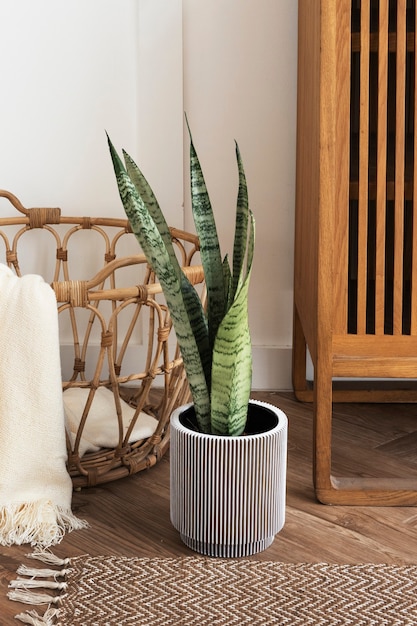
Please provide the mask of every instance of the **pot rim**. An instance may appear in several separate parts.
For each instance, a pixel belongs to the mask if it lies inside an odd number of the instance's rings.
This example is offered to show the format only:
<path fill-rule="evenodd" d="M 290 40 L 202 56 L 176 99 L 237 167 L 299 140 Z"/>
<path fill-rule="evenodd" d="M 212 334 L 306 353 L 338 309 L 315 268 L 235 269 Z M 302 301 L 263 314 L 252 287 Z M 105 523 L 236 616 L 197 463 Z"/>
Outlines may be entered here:
<path fill-rule="evenodd" d="M 287 415 L 280 409 L 274 405 L 266 402 L 254 399 L 250 399 L 249 404 L 258 406 L 272 411 L 276 416 L 278 421 L 276 426 L 263 432 L 252 434 L 247 434 L 240 436 L 222 435 L 218 435 L 196 431 L 183 425 L 180 420 L 180 414 L 194 406 L 192 402 L 180 406 L 175 409 L 171 415 L 170 422 L 175 428 L 179 432 L 187 433 L 196 438 L 203 438 L 228 441 L 241 439 L 245 441 L 260 439 L 283 432 L 287 428 L 288 420 Z"/>

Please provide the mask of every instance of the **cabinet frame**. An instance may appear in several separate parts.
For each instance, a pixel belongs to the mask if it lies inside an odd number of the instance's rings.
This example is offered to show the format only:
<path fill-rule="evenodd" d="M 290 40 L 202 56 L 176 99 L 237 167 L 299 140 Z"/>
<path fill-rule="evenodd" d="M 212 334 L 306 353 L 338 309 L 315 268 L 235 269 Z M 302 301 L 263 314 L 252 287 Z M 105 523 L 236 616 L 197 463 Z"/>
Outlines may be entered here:
<path fill-rule="evenodd" d="M 373 478 L 335 475 L 332 470 L 332 402 L 417 402 L 417 252 L 413 254 L 417 228 L 413 199 L 417 194 L 417 141 L 413 141 L 417 105 L 414 97 L 415 47 L 415 1 L 361 0 L 299 0 L 298 56 L 297 156 L 294 280 L 293 385 L 297 400 L 313 402 L 314 444 L 313 479 L 317 500 L 329 504 L 380 505 L 417 505 L 417 477 Z M 406 158 L 407 114 L 412 121 L 412 156 Z M 307 348 L 313 364 L 314 382 L 306 380 L 306 360 Z M 395 72 L 395 116 L 390 110 L 392 98 L 387 91 Z M 408 89 L 412 89 L 412 110 L 402 106 Z M 394 177 L 390 180 L 388 155 L 396 157 Z M 388 207 L 393 213 L 394 233 L 387 224 Z M 358 118 L 358 146 L 355 142 L 354 105 Z M 359 82 L 360 94 L 356 100 L 351 94 L 355 87 L 355 75 Z M 406 207 L 411 213 L 411 234 L 408 238 Z M 388 133 L 390 119 L 394 120 L 394 143 Z M 359 32 L 353 29 L 358 10 L 360 21 Z M 376 173 L 373 179 L 372 153 L 376 155 Z M 407 257 L 405 243 L 407 236 L 412 249 Z M 413 79 L 408 77 L 411 62 Z M 395 19 L 395 32 L 389 29 Z M 387 257 L 392 249 L 392 263 Z"/>

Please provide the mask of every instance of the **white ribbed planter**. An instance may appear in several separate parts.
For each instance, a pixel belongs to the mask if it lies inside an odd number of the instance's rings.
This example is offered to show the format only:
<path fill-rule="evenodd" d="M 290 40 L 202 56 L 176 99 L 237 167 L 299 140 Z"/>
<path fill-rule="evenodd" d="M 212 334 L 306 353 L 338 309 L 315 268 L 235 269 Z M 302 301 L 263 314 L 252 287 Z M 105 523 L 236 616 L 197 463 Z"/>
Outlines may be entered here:
<path fill-rule="evenodd" d="M 196 422 L 192 403 L 176 409 L 171 418 L 170 470 L 171 498 L 171 523 L 179 531 L 182 541 L 191 549 L 208 556 L 231 557 L 249 556 L 265 549 L 273 542 L 275 536 L 283 527 L 285 520 L 287 450 L 287 417 L 281 410 L 267 403 L 251 400 L 249 405 L 247 429 L 248 433 L 240 437 L 215 436 L 196 432 L 186 425 L 188 420 Z"/>

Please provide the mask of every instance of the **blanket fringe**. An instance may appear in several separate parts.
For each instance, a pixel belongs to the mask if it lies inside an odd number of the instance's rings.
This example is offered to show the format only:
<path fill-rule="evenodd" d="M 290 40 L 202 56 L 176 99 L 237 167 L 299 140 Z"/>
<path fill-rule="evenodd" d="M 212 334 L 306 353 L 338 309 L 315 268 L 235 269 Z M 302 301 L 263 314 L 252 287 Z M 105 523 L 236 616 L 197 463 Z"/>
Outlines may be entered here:
<path fill-rule="evenodd" d="M 58 544 L 67 532 L 88 527 L 88 523 L 75 517 L 71 510 L 56 506 L 49 499 L 30 503 L 18 504 L 10 506 L 4 506 L 0 508 L 0 544 L 6 546 L 26 544 L 47 547 Z"/>
<path fill-rule="evenodd" d="M 26 556 L 49 565 L 56 565 L 59 569 L 27 567 L 24 563 L 17 568 L 18 577 L 10 582 L 8 596 L 10 600 L 36 606 L 49 605 L 43 616 L 31 609 L 14 617 L 18 620 L 33 626 L 49 626 L 54 624 L 59 612 L 59 608 L 55 608 L 64 596 L 67 585 L 64 578 L 71 572 L 71 568 L 63 567 L 71 564 L 71 559 L 67 558 L 62 559 L 53 554 L 49 549 L 39 549 Z M 46 592 L 50 590 L 56 591 L 59 595 L 52 595 Z"/>

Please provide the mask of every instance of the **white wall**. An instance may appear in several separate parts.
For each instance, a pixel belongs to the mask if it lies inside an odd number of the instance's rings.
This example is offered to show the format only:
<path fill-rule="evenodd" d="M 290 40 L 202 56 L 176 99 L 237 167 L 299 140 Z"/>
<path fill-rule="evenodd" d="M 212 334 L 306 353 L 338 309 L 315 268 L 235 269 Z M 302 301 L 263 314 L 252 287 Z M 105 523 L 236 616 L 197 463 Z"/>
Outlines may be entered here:
<path fill-rule="evenodd" d="M 296 0 L 183 0 L 184 24 L 184 104 L 193 132 L 193 138 L 205 171 L 207 184 L 225 243 L 231 243 L 237 183 L 233 139 L 238 141 L 245 166 L 251 205 L 256 217 L 256 249 L 250 296 L 250 320 L 254 350 L 254 370 L 253 387 L 258 388 L 291 388 L 293 236 L 295 167 L 297 7 Z M 189 217 L 189 196 L 186 192 L 187 212 Z"/>
<path fill-rule="evenodd" d="M 173 205 L 181 217 L 182 213 L 182 30 L 181 2 L 176 0 L 61 0 L 16 0 L 0 3 L 0 22 L 2 26 L 0 53 L 1 98 L 0 103 L 0 187 L 12 191 L 28 206 L 61 206 L 64 213 L 124 216 L 114 178 L 105 135 L 106 130 L 119 150 L 122 146 L 139 159 L 143 168 L 154 181 L 161 203 Z M 162 160 L 154 155 L 157 148 L 164 154 Z M 157 146 L 163 136 L 167 144 Z"/>
<path fill-rule="evenodd" d="M 183 127 L 183 110 L 187 111 L 225 244 L 230 244 L 235 202 L 236 178 L 233 140 L 238 140 L 244 160 L 251 202 L 257 221 L 257 246 L 251 290 L 250 314 L 254 352 L 254 388 L 290 388 L 290 370 L 292 307 L 292 262 L 294 195 L 297 2 L 289 0 L 103 0 L 18 0 L 0 4 L 0 75 L 2 79 L 0 106 L 0 187 L 14 192 L 28 206 L 61 206 L 64 213 L 123 216 L 107 151 L 105 128 L 118 148 L 124 147 L 139 162 L 173 224 L 191 226 L 187 183 L 188 143 Z"/>

